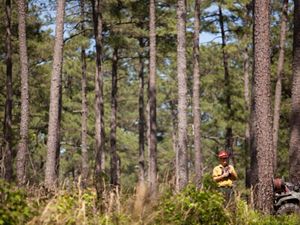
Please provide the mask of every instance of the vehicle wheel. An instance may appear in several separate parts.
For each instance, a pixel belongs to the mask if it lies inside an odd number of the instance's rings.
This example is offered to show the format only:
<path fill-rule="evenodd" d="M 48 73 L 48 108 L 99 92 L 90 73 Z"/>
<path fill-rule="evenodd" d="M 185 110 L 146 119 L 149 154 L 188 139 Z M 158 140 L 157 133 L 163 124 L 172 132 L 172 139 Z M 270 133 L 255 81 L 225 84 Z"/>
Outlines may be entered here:
<path fill-rule="evenodd" d="M 286 203 L 282 205 L 281 205 L 277 211 L 277 214 L 280 215 L 287 214 L 287 215 L 295 213 L 300 213 L 300 208 L 298 204 L 292 203 Z"/>

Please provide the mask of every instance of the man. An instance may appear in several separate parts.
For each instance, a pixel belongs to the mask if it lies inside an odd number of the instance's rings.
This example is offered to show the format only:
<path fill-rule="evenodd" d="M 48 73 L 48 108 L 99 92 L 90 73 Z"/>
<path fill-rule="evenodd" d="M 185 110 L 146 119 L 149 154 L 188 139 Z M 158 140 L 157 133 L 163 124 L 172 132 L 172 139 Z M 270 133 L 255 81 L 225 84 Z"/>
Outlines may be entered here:
<path fill-rule="evenodd" d="M 233 166 L 229 164 L 229 155 L 227 151 L 223 150 L 222 150 L 218 153 L 218 157 L 220 161 L 220 164 L 213 169 L 213 180 L 218 183 L 217 184 L 220 189 L 220 190 L 224 195 L 227 202 L 229 201 L 233 193 L 233 181 L 237 179 L 237 174 Z"/>

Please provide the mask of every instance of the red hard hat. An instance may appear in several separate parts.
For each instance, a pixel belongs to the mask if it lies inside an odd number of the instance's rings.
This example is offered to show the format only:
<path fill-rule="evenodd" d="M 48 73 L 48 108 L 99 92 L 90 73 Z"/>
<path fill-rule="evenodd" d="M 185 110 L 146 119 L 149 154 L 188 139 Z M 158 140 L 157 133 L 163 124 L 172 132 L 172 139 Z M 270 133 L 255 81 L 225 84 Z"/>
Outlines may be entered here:
<path fill-rule="evenodd" d="M 222 159 L 227 158 L 229 157 L 229 156 L 228 152 L 224 150 L 222 150 L 218 153 L 218 157 L 220 158 L 224 158 Z"/>

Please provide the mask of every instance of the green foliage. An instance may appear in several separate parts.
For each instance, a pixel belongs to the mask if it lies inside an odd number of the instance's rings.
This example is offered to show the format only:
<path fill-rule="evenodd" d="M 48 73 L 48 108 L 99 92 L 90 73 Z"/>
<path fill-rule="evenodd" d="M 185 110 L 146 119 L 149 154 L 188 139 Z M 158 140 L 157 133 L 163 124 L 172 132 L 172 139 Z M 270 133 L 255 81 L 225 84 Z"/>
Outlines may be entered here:
<path fill-rule="evenodd" d="M 181 192 L 174 195 L 171 190 L 166 191 L 166 192 L 161 199 L 156 213 L 155 211 L 156 218 L 154 224 L 195 225 L 199 225 L 203 224 L 208 225 L 241 225 L 239 224 L 248 225 L 298 225 L 300 220 L 299 215 L 287 215 L 283 216 L 267 215 L 262 214 L 259 212 L 254 210 L 243 200 L 238 196 L 235 197 L 235 205 L 234 209 L 228 209 L 224 207 L 224 198 L 215 188 L 215 187 L 209 178 L 209 176 L 205 176 L 203 183 L 203 189 L 199 190 L 193 185 L 190 185 Z"/>
<path fill-rule="evenodd" d="M 123 225 L 135 223 L 128 212 L 128 196 L 122 200 L 121 207 L 117 210 L 115 203 L 118 201 L 109 193 L 105 194 L 104 201 L 105 206 L 103 212 L 100 212 L 96 205 L 97 197 L 94 189 L 84 189 L 69 187 L 68 190 L 61 190 L 56 195 L 49 199 L 35 199 L 27 198 L 23 191 L 19 190 L 15 187 L 0 180 L 0 225 L 17 224 L 90 224 L 111 225 L 118 224 Z M 264 215 L 250 208 L 246 201 L 236 197 L 236 204 L 235 211 L 233 212 L 224 208 L 224 200 L 222 196 L 216 189 L 209 175 L 205 175 L 203 181 L 203 189 L 199 190 L 193 185 L 190 185 L 181 192 L 175 195 L 169 188 L 160 199 L 157 207 L 152 208 L 151 217 L 154 216 L 151 224 L 162 225 L 172 224 L 173 225 L 195 225 L 199 224 L 212 225 L 237 225 L 241 224 L 246 225 L 299 225 L 300 217 L 296 215 L 282 216 Z M 33 206 L 35 202 L 39 202 L 39 206 Z"/>
<path fill-rule="evenodd" d="M 26 202 L 26 196 L 24 192 L 9 184 L 2 180 L 0 180 L 0 225 L 14 225 L 23 224 L 32 216 L 33 212 Z"/>
<path fill-rule="evenodd" d="M 169 193 L 164 197 L 163 197 L 159 207 L 159 214 L 157 218 L 157 224 L 167 224 L 190 225 L 203 224 L 207 225 L 220 224 L 229 224 L 229 218 L 228 214 L 224 208 L 224 200 L 221 194 L 215 191 L 210 191 L 198 190 L 194 185 L 190 185 L 179 193 L 175 195 Z"/>
<path fill-rule="evenodd" d="M 208 173 L 207 173 L 203 175 L 202 181 L 202 185 L 204 190 L 217 190 L 218 186 L 217 188 L 217 183 L 213 180 L 212 175 Z"/>
<path fill-rule="evenodd" d="M 299 216 L 295 215 L 278 216 L 268 215 L 264 215 L 250 208 L 244 200 L 238 199 L 236 202 L 237 207 L 236 214 L 231 216 L 236 220 L 235 224 L 254 225 L 298 225 L 300 220 Z"/>

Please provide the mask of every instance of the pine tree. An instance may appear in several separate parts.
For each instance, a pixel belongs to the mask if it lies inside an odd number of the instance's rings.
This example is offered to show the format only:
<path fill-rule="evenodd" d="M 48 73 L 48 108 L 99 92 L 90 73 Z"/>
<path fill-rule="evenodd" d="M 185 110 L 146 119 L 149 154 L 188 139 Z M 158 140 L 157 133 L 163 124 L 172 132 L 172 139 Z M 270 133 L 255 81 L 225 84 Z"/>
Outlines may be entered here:
<path fill-rule="evenodd" d="M 203 169 L 203 165 L 201 147 L 201 134 L 200 130 L 201 126 L 201 122 L 200 101 L 200 72 L 199 65 L 200 67 L 199 60 L 199 49 L 200 17 L 200 8 L 201 0 L 195 0 L 194 27 L 193 51 L 193 116 L 194 132 L 195 166 L 195 174 L 196 178 L 195 181 L 198 187 L 200 183 L 202 178 Z"/>
<path fill-rule="evenodd" d="M 176 178 L 176 190 L 178 191 L 183 189 L 187 185 L 188 181 L 188 169 L 187 165 L 188 161 L 187 142 L 187 87 L 186 64 L 186 11 L 186 7 L 185 0 L 178 0 L 177 3 L 177 65 L 178 87 L 178 149 L 176 166 L 178 169 L 178 175 Z"/>
<path fill-rule="evenodd" d="M 82 46 L 81 48 L 81 52 L 82 74 L 81 84 L 82 90 L 82 103 L 81 134 L 81 141 L 82 149 L 81 147 L 82 163 L 82 167 L 81 171 L 82 179 L 82 185 L 85 187 L 87 183 L 88 175 L 89 171 L 88 158 L 88 153 L 87 132 L 88 126 L 87 128 L 88 112 L 87 91 L 87 71 L 86 54 L 86 50 L 84 46 Z M 85 18 L 84 10 L 85 6 L 85 2 L 86 1 L 82 0 L 80 1 L 81 17 L 82 18 L 81 25 L 81 29 L 84 35 L 85 35 L 85 28 L 84 24 Z"/>
<path fill-rule="evenodd" d="M 300 173 L 299 169 L 300 161 L 300 134 L 299 130 L 300 124 L 300 88 L 299 90 L 300 84 L 300 0 L 294 0 L 294 28 L 293 33 L 294 31 L 293 38 L 293 73 L 292 96 L 292 100 L 291 123 L 291 134 L 290 138 L 289 161 L 289 173 L 290 181 L 296 184 L 300 181 Z"/>
<path fill-rule="evenodd" d="M 19 40 L 20 63 L 21 67 L 21 111 L 20 134 L 20 138 L 17 155 L 17 180 L 20 186 L 21 185 L 25 184 L 26 180 L 26 164 L 28 152 L 28 137 L 29 115 L 29 95 L 28 72 L 28 60 L 26 30 L 26 4 L 25 0 L 18 0 L 18 12 L 19 12 L 18 16 L 19 26 L 18 24 Z"/>
<path fill-rule="evenodd" d="M 103 179 L 102 175 L 104 168 L 104 124 L 104 111 L 103 90 L 103 86 L 102 61 L 101 63 L 102 57 L 103 45 L 102 40 L 103 42 L 102 31 L 102 0 L 92 0 L 93 19 L 94 31 L 94 36 L 96 43 L 96 63 L 95 86 L 95 114 L 96 118 L 95 127 L 95 140 L 96 144 L 95 145 L 96 163 L 95 168 L 95 184 L 96 186 L 98 199 L 101 200 L 104 186 L 103 185 Z"/>
<path fill-rule="evenodd" d="M 45 170 L 45 187 L 51 190 L 55 188 L 58 177 L 59 154 L 60 144 L 60 130 L 61 108 L 61 96 L 62 92 L 61 82 L 63 55 L 63 34 L 64 26 L 65 0 L 58 0 L 57 3 L 57 10 L 56 23 L 55 40 L 54 51 L 52 71 L 51 80 L 50 99 L 49 118 L 48 137 L 47 146 L 47 156 Z"/>
<path fill-rule="evenodd" d="M 149 117 L 149 175 L 148 173 L 149 179 L 150 193 L 155 196 L 157 191 L 158 186 L 157 181 L 157 143 L 156 134 L 157 130 L 156 119 L 156 32 L 155 19 L 156 21 L 155 12 L 155 0 L 150 0 L 150 7 L 149 12 L 150 10 L 149 33 L 150 48 L 149 77 Z"/>
<path fill-rule="evenodd" d="M 253 121 L 256 125 L 254 130 L 255 136 L 254 136 L 256 144 L 257 159 L 258 171 L 258 183 L 255 189 L 256 196 L 255 203 L 256 207 L 265 213 L 271 213 L 273 206 L 273 187 L 272 183 L 273 175 L 273 159 L 272 136 L 271 118 L 270 79 L 270 1 L 255 0 L 254 3 L 254 80 L 253 95 L 255 103 L 254 107 L 255 121 Z"/>

